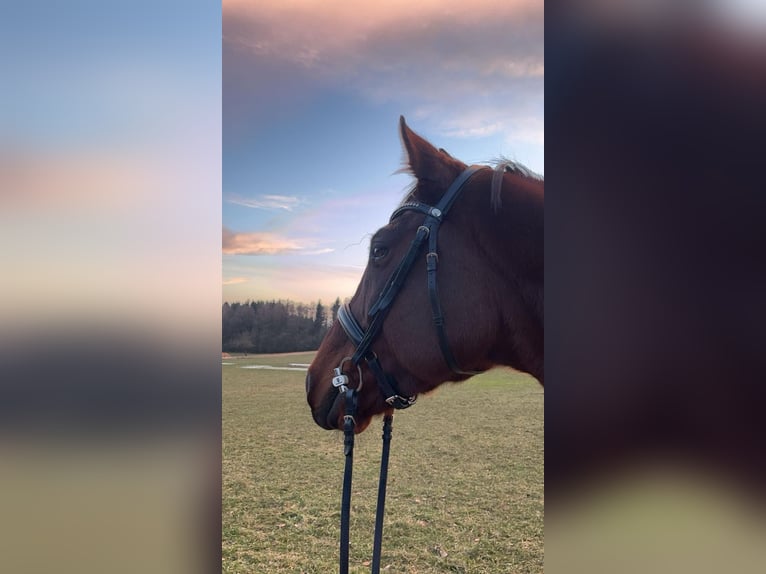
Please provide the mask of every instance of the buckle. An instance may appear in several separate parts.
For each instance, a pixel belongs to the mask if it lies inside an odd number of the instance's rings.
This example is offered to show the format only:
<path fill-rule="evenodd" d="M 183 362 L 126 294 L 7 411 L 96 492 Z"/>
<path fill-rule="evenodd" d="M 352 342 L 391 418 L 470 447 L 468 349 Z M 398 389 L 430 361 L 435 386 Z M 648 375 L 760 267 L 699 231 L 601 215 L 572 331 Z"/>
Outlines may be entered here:
<path fill-rule="evenodd" d="M 430 271 L 436 270 L 439 258 L 438 253 L 434 252 L 428 252 L 426 255 L 427 270 Z"/>
<path fill-rule="evenodd" d="M 339 389 L 340 392 L 344 392 L 348 390 L 348 385 L 349 381 L 348 376 L 342 373 L 340 367 L 336 367 L 334 370 L 335 375 L 332 380 L 332 383 L 335 388 Z"/>

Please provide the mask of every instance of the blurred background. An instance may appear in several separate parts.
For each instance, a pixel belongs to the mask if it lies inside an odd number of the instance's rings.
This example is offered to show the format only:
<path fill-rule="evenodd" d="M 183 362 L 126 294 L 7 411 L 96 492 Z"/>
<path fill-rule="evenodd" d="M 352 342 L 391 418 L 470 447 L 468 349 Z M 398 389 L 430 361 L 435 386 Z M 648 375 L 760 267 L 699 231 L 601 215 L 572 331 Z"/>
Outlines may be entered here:
<path fill-rule="evenodd" d="M 215 2 L 75 2 L 5 2 L 0 10 L 0 258 L 3 264 L 0 294 L 0 572 L 194 572 L 220 568 L 220 375 L 221 51 L 221 8 Z"/>
<path fill-rule="evenodd" d="M 757 572 L 763 568 L 764 494 L 764 341 L 766 276 L 763 265 L 764 226 L 763 143 L 765 134 L 764 4 L 752 2 L 585 2 L 546 5 L 547 318 L 546 357 L 546 572 Z"/>

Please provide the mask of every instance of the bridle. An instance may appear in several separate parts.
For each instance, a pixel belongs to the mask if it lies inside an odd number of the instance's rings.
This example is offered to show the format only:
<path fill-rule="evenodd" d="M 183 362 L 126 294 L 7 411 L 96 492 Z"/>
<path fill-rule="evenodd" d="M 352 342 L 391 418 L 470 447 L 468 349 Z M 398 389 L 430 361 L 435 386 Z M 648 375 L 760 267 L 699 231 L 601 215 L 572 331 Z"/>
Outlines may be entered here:
<path fill-rule="evenodd" d="M 377 356 L 371 347 L 382 328 L 383 322 L 424 244 L 428 239 L 428 250 L 426 254 L 427 284 L 433 322 L 436 328 L 439 346 L 446 363 L 454 373 L 462 375 L 474 375 L 478 372 L 464 370 L 459 367 L 447 339 L 444 324 L 444 318 L 439 299 L 436 274 L 439 260 L 437 245 L 438 233 L 441 224 L 465 185 L 476 172 L 486 167 L 473 165 L 467 168 L 453 181 L 436 206 L 432 206 L 416 201 L 405 202 L 392 213 L 390 223 L 405 212 L 413 211 L 423 214 L 424 218 L 415 235 L 406 254 L 400 262 L 383 288 L 378 298 L 368 312 L 369 326 L 364 331 L 346 303 L 338 311 L 338 321 L 346 334 L 356 347 L 353 356 L 345 358 L 334 371 L 333 385 L 344 395 L 345 404 L 344 427 L 344 442 L 345 464 L 341 517 L 340 574 L 348 574 L 349 521 L 355 420 L 358 391 L 362 384 L 360 364 L 363 360 L 372 373 L 387 404 L 393 409 L 405 409 L 415 403 L 417 395 L 403 396 L 393 376 L 384 371 Z M 390 410 L 383 418 L 383 445 L 376 516 L 373 555 L 370 571 L 374 574 L 379 572 L 388 461 L 393 415 Z M 349 378 L 343 372 L 343 366 L 348 360 L 359 369 L 359 386 L 355 389 L 348 388 Z"/>
<path fill-rule="evenodd" d="M 444 318 L 439 299 L 436 274 L 439 260 L 437 245 L 439 227 L 465 185 L 482 166 L 470 166 L 457 177 L 435 207 L 416 201 L 405 202 L 391 214 L 390 223 L 405 212 L 412 211 L 421 213 L 425 216 L 414 237 L 406 254 L 400 262 L 383 288 L 377 300 L 368 312 L 369 326 L 366 331 L 361 327 L 346 303 L 338 310 L 338 319 L 347 336 L 357 347 L 351 359 L 352 364 L 358 365 L 363 359 L 372 372 L 387 403 L 395 409 L 406 409 L 415 402 L 416 396 L 405 397 L 399 391 L 394 377 L 383 371 L 377 356 L 370 347 L 380 332 L 385 318 L 402 287 L 424 243 L 428 238 L 428 251 L 426 255 L 427 285 L 433 320 L 437 333 L 439 346 L 446 363 L 454 373 L 472 375 L 478 373 L 461 369 L 458 365 L 447 339 L 444 324 Z M 333 384 L 339 386 L 334 379 Z"/>

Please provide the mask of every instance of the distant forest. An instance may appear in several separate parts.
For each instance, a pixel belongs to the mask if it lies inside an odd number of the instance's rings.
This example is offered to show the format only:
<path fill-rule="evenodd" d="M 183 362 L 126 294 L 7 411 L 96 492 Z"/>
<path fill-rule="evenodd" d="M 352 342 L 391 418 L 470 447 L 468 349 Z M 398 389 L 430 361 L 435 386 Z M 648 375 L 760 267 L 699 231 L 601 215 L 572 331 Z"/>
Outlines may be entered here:
<path fill-rule="evenodd" d="M 338 298 L 328 310 L 321 302 L 306 304 L 285 300 L 259 301 L 248 301 L 244 303 L 224 303 L 222 310 L 222 351 L 242 353 L 275 353 L 316 350 L 325 334 L 336 318 L 342 301 Z"/>

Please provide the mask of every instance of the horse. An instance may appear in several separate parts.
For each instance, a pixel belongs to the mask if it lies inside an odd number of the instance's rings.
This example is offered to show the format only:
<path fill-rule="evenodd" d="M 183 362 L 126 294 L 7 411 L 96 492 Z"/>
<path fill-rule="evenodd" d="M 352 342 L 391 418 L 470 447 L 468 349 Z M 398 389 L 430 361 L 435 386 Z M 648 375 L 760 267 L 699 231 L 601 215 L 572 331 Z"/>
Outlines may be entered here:
<path fill-rule="evenodd" d="M 501 162 L 497 167 L 469 166 L 412 131 L 401 116 L 400 135 L 406 157 L 404 170 L 416 179 L 387 224 L 378 230 L 370 239 L 369 260 L 354 296 L 338 311 L 338 318 L 327 332 L 306 375 L 306 394 L 314 421 L 327 430 L 343 428 L 346 407 L 342 391 L 352 387 L 356 392 L 354 433 L 362 433 L 374 416 L 410 406 L 420 394 L 429 392 L 445 382 L 459 382 L 499 365 L 531 374 L 544 386 L 544 248 L 544 179 L 516 162 Z"/>

